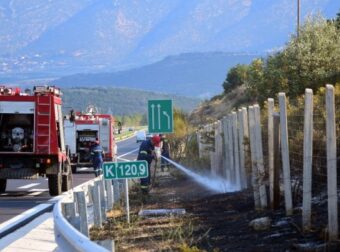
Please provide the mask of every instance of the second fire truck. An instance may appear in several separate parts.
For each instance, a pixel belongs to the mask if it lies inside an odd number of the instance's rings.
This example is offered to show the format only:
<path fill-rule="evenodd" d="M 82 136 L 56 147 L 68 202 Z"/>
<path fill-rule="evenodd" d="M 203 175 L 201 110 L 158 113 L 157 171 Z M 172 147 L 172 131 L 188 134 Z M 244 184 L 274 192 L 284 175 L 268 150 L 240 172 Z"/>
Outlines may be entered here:
<path fill-rule="evenodd" d="M 79 167 L 92 167 L 90 150 L 92 143 L 98 140 L 104 151 L 104 161 L 115 161 L 116 158 L 117 148 L 115 141 L 115 121 L 113 116 L 108 114 L 99 114 L 94 106 L 89 106 L 85 113 L 75 112 L 75 113 L 71 111 L 70 115 L 64 120 L 64 124 L 66 139 L 66 144 L 68 147 L 70 154 L 72 171 L 75 173 Z"/>

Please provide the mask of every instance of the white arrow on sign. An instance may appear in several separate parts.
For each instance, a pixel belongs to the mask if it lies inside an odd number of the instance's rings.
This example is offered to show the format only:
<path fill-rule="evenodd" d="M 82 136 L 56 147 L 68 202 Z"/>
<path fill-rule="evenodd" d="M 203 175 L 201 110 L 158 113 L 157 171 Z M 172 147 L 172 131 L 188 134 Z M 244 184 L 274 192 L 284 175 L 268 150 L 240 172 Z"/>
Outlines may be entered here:
<path fill-rule="evenodd" d="M 161 116 L 160 118 L 161 113 L 160 115 L 161 105 L 159 104 L 157 105 L 158 111 L 158 128 L 161 129 Z"/>
<path fill-rule="evenodd" d="M 152 113 L 152 117 L 151 115 L 152 119 L 152 129 L 155 129 L 155 120 L 154 116 L 155 118 L 154 111 L 155 105 L 153 104 L 151 105 Z"/>
<path fill-rule="evenodd" d="M 168 123 L 168 129 L 170 129 L 170 115 L 165 111 L 163 111 L 163 115 L 167 117 Z"/>

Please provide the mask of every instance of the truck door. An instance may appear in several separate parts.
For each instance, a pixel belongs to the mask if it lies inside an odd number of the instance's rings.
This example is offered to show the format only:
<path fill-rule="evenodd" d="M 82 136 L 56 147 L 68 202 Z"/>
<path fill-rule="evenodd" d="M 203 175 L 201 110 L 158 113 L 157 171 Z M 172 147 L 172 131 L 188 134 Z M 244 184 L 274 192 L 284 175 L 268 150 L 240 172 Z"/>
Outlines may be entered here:
<path fill-rule="evenodd" d="M 111 157 L 111 152 L 112 151 L 110 147 L 110 127 L 109 120 L 104 118 L 103 118 L 100 119 L 100 124 L 99 137 L 100 143 L 106 155 L 105 156 L 107 157 L 109 153 Z"/>

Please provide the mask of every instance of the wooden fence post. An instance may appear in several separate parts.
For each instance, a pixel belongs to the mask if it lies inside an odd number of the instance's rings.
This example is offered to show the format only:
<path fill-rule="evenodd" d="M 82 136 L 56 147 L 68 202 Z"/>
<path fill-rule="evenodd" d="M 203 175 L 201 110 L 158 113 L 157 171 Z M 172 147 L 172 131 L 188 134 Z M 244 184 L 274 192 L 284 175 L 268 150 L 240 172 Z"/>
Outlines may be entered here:
<path fill-rule="evenodd" d="M 233 135 L 232 118 L 230 113 L 227 118 L 228 118 L 228 124 L 227 122 L 228 128 L 228 141 L 229 139 L 228 145 L 228 149 L 229 155 L 228 153 L 229 158 L 230 176 L 230 181 L 234 186 L 235 184 L 235 173 L 234 158 L 233 147 L 234 145 L 233 140 Z"/>
<path fill-rule="evenodd" d="M 88 223 L 87 214 L 87 209 L 85 196 L 85 192 L 84 191 L 80 191 L 78 192 L 74 192 L 74 195 L 76 199 L 78 211 L 80 218 L 80 232 L 86 236 L 88 237 L 89 235 Z"/>
<path fill-rule="evenodd" d="M 215 150 L 216 144 L 215 146 L 216 140 L 215 127 L 215 123 L 209 125 L 209 129 L 210 133 L 211 131 L 213 132 L 213 136 L 214 142 L 212 146 L 214 149 L 214 151 L 210 151 L 210 165 L 211 173 L 214 177 L 215 176 L 217 175 L 216 170 L 216 148 Z"/>
<path fill-rule="evenodd" d="M 232 112 L 231 118 L 232 118 L 233 139 L 233 151 L 234 157 L 235 175 L 235 184 L 237 189 L 241 189 L 241 175 L 239 163 L 240 157 L 239 150 L 238 131 L 238 127 L 237 116 L 236 112 Z"/>
<path fill-rule="evenodd" d="M 313 145 L 313 93 L 312 89 L 305 89 L 305 99 L 304 122 L 304 141 L 303 152 L 304 156 L 303 167 L 303 199 L 302 220 L 303 230 L 305 231 L 310 229 L 311 225 L 311 209 L 312 187 L 312 167 Z"/>
<path fill-rule="evenodd" d="M 326 125 L 327 147 L 327 178 L 328 200 L 328 222 L 329 236 L 329 240 L 334 241 L 338 239 L 338 213 L 337 202 L 338 198 L 337 193 L 337 166 L 336 133 L 335 110 L 335 106 L 334 87 L 331 85 L 326 85 Z"/>
<path fill-rule="evenodd" d="M 199 159 L 200 158 L 202 158 L 202 149 L 201 136 L 201 132 L 199 129 L 196 133 L 198 148 Z"/>
<path fill-rule="evenodd" d="M 255 104 L 254 107 L 255 129 L 255 140 L 256 162 L 258 174 L 258 180 L 260 196 L 261 208 L 265 208 L 268 206 L 267 197 L 266 187 L 264 179 L 265 179 L 265 175 L 264 162 L 263 155 L 262 136 L 261 127 L 260 110 L 259 105 Z"/>
<path fill-rule="evenodd" d="M 244 122 L 243 111 L 244 110 L 240 109 L 238 111 L 239 130 L 239 136 L 238 134 L 239 140 L 239 147 L 240 167 L 241 185 L 241 189 L 243 189 L 247 188 L 247 182 L 245 166 L 245 154 L 244 135 Z"/>
<path fill-rule="evenodd" d="M 223 175 L 223 147 L 222 128 L 222 124 L 220 120 L 219 119 L 216 123 L 215 136 L 215 145 L 216 163 L 216 170 L 218 175 L 221 176 Z"/>
<path fill-rule="evenodd" d="M 283 169 L 284 190 L 285 196 L 285 201 L 286 215 L 292 215 L 293 211 L 292 196 L 291 186 L 290 165 L 289 153 L 288 134 L 287 118 L 286 105 L 286 98 L 285 93 L 279 93 L 280 118 L 281 134 L 281 150 Z"/>
<path fill-rule="evenodd" d="M 273 116 L 274 110 L 274 99 L 270 98 L 269 97 L 267 101 L 268 103 L 268 162 L 269 182 L 270 203 L 271 206 L 273 206 L 274 196 L 274 124 L 273 120 L 274 120 Z"/>
<path fill-rule="evenodd" d="M 255 123 L 254 108 L 253 106 L 249 106 L 249 114 L 248 112 L 249 120 L 249 132 L 250 144 L 251 156 L 252 176 L 252 183 L 254 195 L 255 209 L 257 210 L 261 208 L 260 195 L 259 191 L 258 178 L 258 174 L 256 162 L 256 155 L 255 134 Z"/>
<path fill-rule="evenodd" d="M 279 113 L 274 113 L 273 116 L 273 127 L 274 129 L 273 134 L 273 138 L 274 160 L 273 181 L 273 196 L 272 209 L 276 209 L 279 208 L 280 202 L 280 173 L 281 169 L 280 148 L 280 117 Z"/>
<path fill-rule="evenodd" d="M 225 163 L 224 161 L 225 167 L 225 174 L 226 180 L 230 182 L 231 180 L 230 160 L 229 153 L 229 142 L 228 125 L 228 118 L 229 117 L 225 116 L 223 118 L 223 126 L 224 144 L 224 149 Z"/>
<path fill-rule="evenodd" d="M 248 116 L 248 112 L 246 107 L 242 107 L 243 115 L 243 119 L 244 135 L 243 142 L 245 154 L 245 162 L 246 180 L 246 185 L 251 184 L 251 164 L 250 166 L 251 161 L 249 147 L 249 129 Z"/>

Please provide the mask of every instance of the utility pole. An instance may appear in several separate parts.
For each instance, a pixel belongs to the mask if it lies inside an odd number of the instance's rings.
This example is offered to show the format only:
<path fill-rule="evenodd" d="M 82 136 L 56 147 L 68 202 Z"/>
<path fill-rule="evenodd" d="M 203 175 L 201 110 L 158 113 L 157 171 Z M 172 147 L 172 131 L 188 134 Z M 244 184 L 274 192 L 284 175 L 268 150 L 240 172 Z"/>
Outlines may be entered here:
<path fill-rule="evenodd" d="M 297 0 L 297 38 L 299 38 L 299 34 L 300 20 L 300 0 Z"/>

